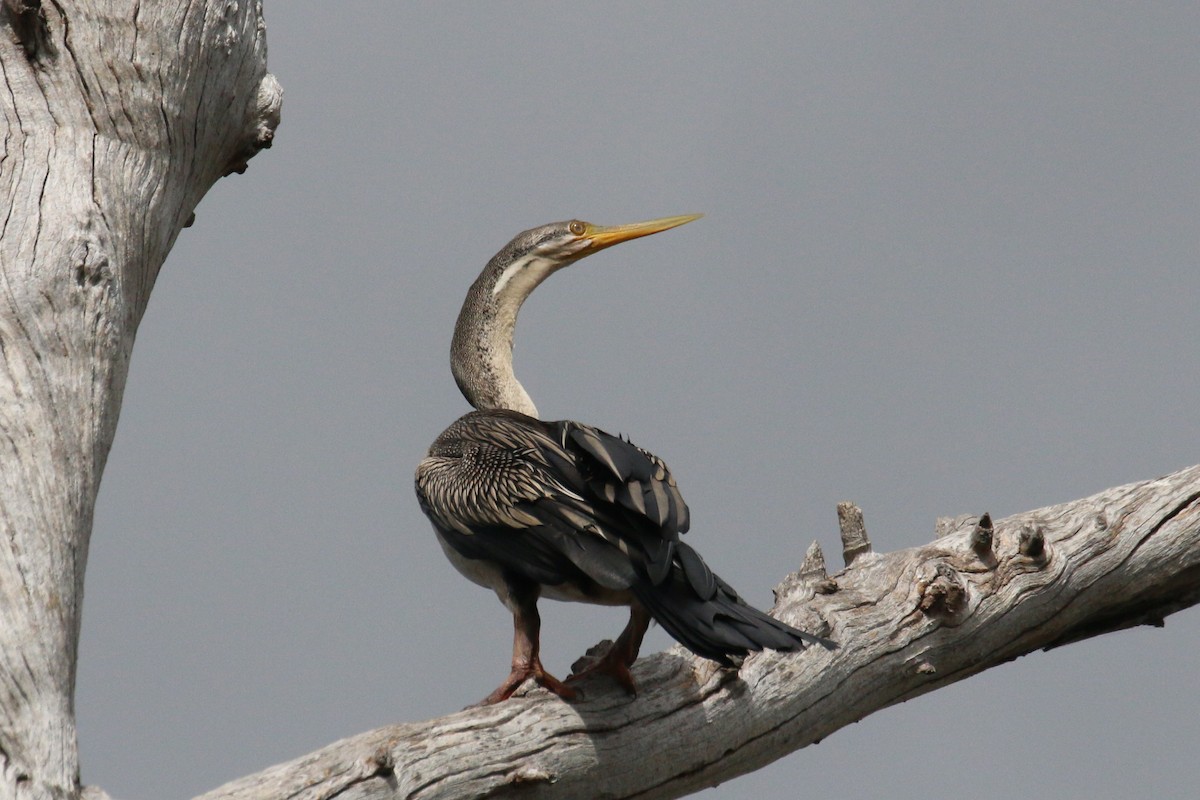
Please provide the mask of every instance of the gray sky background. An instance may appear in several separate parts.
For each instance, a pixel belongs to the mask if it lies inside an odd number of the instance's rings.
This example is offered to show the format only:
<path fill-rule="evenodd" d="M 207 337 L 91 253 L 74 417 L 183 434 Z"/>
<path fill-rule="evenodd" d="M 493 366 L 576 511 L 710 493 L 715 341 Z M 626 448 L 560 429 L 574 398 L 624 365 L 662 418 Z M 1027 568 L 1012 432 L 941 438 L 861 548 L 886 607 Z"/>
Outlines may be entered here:
<path fill-rule="evenodd" d="M 859 502 L 878 551 L 927 543 L 937 516 L 987 511 L 1002 517 L 1200 462 L 1197 404 L 1200 274 L 1200 5 L 1183 3 L 828 4 L 346 4 L 267 0 L 270 66 L 287 91 L 276 147 L 211 191 L 165 265 L 139 335 L 119 430 L 101 491 L 89 566 L 77 700 L 85 778 L 124 800 L 180 799 L 371 727 L 450 713 L 488 693 L 508 670 L 511 619 L 491 594 L 466 582 L 447 564 L 411 492 L 411 472 L 431 440 L 466 408 L 448 373 L 449 335 L 465 290 L 487 259 L 521 229 L 573 215 L 603 224 L 703 211 L 705 220 L 610 250 L 552 278 L 525 307 L 517 335 L 517 371 L 546 418 L 570 417 L 628 434 L 672 464 L 694 512 L 690 540 L 743 595 L 762 606 L 814 538 L 837 560 L 836 501 Z M 1035 655 L 873 716 L 769 767 L 701 795 L 710 798 L 759 796 L 1184 797 L 1200 786 L 1199 613 L 1172 616 L 1164 630 L 1134 630 Z M 588 645 L 621 629 L 621 612 L 544 602 L 547 666 L 560 674 Z M 647 652 L 670 643 L 655 630 Z"/>

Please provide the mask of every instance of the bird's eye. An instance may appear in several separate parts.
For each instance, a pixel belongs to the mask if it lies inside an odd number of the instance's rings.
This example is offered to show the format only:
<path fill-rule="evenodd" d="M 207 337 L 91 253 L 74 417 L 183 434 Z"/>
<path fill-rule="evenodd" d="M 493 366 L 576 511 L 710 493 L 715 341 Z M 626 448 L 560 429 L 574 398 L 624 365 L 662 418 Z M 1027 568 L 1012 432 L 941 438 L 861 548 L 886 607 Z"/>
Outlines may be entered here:
<path fill-rule="evenodd" d="M 575 235 L 582 235 L 585 231 L 586 226 L 583 222 L 577 220 L 569 222 L 568 228 L 571 233 Z"/>

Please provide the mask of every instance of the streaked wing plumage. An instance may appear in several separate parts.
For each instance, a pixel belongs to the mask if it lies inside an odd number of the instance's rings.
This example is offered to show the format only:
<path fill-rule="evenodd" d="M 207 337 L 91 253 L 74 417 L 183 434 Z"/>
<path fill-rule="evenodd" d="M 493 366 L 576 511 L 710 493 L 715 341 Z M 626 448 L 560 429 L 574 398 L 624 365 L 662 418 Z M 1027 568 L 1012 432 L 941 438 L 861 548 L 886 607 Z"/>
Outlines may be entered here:
<path fill-rule="evenodd" d="M 678 533 L 686 529 L 689 511 L 664 462 L 626 441 L 589 426 L 571 422 L 544 422 L 515 412 L 493 411 L 469 413 L 445 430 L 417 469 L 416 489 L 423 508 L 451 545 L 470 558 L 489 558 L 533 579 L 528 566 L 533 563 L 540 583 L 554 572 L 555 583 L 572 580 L 572 566 L 607 589 L 629 589 L 640 573 L 656 584 L 664 581 L 673 559 Z M 557 571 L 547 565 L 556 560 L 565 561 Z"/>

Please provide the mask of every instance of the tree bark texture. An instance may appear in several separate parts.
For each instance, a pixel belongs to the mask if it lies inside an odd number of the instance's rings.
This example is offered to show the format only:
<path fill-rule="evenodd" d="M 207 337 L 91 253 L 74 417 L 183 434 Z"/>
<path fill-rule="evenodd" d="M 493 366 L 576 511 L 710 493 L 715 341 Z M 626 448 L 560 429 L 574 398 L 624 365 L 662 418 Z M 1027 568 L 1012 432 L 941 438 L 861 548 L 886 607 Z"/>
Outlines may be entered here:
<path fill-rule="evenodd" d="M 987 516 L 939 520 L 937 539 L 928 545 L 882 555 L 872 552 L 860 512 L 849 503 L 839 506 L 846 569 L 830 577 L 818 546 L 811 546 L 801 568 L 778 587 L 775 614 L 806 629 L 831 636 L 841 647 L 833 653 L 814 647 L 797 654 L 762 653 L 749 657 L 739 670 L 724 670 L 677 647 L 634 665 L 641 693 L 632 701 L 618 688 L 597 684 L 582 702 L 567 703 L 539 688 L 492 707 L 470 709 L 431 721 L 386 727 L 341 741 L 312 754 L 223 786 L 197 800 L 350 800 L 447 800 L 451 798 L 673 798 L 728 780 L 815 742 L 875 711 L 967 677 L 1030 652 L 1137 625 L 1162 625 L 1164 616 L 1200 601 L 1200 469 L 1199 465 L 1162 478 L 1110 489 L 1095 496 L 994 521 Z"/>
<path fill-rule="evenodd" d="M 118 0 L 2 0 L 0 7 L 0 246 L 0 798 L 68 798 L 80 795 L 73 697 L 84 573 L 96 494 L 117 421 L 134 337 L 159 269 L 178 234 L 212 184 L 270 143 L 278 118 L 280 91 L 267 70 L 261 2 L 217 0 L 165 3 Z"/>

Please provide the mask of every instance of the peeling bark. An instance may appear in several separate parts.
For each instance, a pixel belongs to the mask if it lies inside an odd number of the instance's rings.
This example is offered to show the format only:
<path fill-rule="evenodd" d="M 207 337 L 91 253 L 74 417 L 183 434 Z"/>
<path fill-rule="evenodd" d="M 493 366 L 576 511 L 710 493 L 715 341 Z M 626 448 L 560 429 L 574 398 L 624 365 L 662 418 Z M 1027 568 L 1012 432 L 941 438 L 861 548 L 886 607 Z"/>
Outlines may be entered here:
<path fill-rule="evenodd" d="M 802 567 L 777 587 L 775 614 L 803 628 L 829 635 L 842 645 L 832 653 L 816 647 L 797 654 L 764 653 L 749 657 L 739 671 L 724 670 L 677 647 L 634 664 L 641 694 L 632 702 L 621 690 L 597 683 L 587 700 L 568 704 L 538 688 L 496 706 L 469 709 L 438 719 L 383 728 L 337 742 L 319 751 L 218 788 L 197 800 L 242 800 L 348 798 L 359 800 L 542 797 L 673 798 L 713 785 L 758 768 L 881 709 L 965 678 L 1031 652 L 1140 624 L 1161 625 L 1165 616 L 1200 601 L 1200 470 L 1198 466 L 1158 479 L 1110 489 L 1095 496 L 994 521 L 988 516 L 963 518 L 928 545 L 886 554 L 872 554 L 862 524 L 843 525 L 856 551 L 844 571 L 828 577 L 819 547 L 811 546 Z M 842 503 L 839 517 L 862 520 Z"/>
<path fill-rule="evenodd" d="M 5 0 L 0 10 L 0 322 L 0 797 L 69 798 L 80 796 L 73 698 L 83 581 L 95 498 L 115 428 L 135 334 L 156 276 L 179 231 L 211 184 L 268 144 L 278 118 L 279 88 L 267 71 L 260 2 L 141 3 L 136 0 Z"/>

